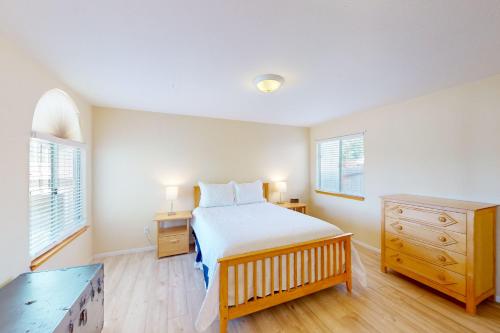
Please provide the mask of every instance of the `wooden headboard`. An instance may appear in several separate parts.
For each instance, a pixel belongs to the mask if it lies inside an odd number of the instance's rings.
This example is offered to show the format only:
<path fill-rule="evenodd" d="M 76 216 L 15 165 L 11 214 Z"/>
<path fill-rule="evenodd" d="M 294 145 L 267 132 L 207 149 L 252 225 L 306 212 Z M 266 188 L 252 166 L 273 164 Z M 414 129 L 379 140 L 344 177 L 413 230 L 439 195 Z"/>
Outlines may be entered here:
<path fill-rule="evenodd" d="M 201 195 L 200 188 L 198 185 L 194 186 L 194 208 L 197 208 L 199 205 Z M 264 183 L 262 184 L 263 190 L 263 194 L 267 201 L 269 201 L 270 200 L 269 183 Z"/>

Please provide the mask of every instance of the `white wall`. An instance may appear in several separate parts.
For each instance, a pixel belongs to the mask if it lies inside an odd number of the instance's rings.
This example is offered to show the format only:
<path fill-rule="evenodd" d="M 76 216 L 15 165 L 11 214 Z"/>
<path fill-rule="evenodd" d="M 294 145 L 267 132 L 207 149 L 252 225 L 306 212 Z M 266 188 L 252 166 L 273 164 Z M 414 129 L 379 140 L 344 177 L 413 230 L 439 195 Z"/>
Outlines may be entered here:
<path fill-rule="evenodd" d="M 480 81 L 445 90 L 401 103 L 354 114 L 315 126 L 311 130 L 311 198 L 313 214 L 335 223 L 346 231 L 354 232 L 356 238 L 374 247 L 379 247 L 381 210 L 379 196 L 387 194 L 408 193 L 484 202 L 500 203 L 500 75 Z M 314 193 L 316 172 L 314 140 L 365 131 L 365 176 L 366 200 L 362 202 Z M 497 230 L 497 244 L 500 244 L 500 226 Z M 497 257 L 500 262 L 500 246 L 497 246 Z M 500 287 L 500 273 L 496 284 Z"/>
<path fill-rule="evenodd" d="M 54 88 L 60 88 L 67 92 L 75 101 L 81 113 L 80 119 L 84 138 L 87 143 L 91 144 L 91 110 L 89 105 L 43 67 L 29 58 L 10 41 L 0 35 L 0 149 L 2 156 L 0 164 L 0 214 L 1 218 L 0 245 L 0 285 L 22 273 L 29 270 L 28 235 L 28 170 L 29 142 L 31 130 L 32 118 L 37 101 L 47 90 Z M 91 247 L 92 241 L 91 232 L 87 231 L 85 235 L 74 241 L 70 247 L 64 249 L 44 265 L 40 269 L 62 267 L 87 263 L 92 254 Z M 91 217 L 90 195 L 91 175 L 89 166 L 87 173 L 87 186 L 88 216 Z M 90 149 L 87 155 L 91 160 Z"/>
<path fill-rule="evenodd" d="M 149 246 L 142 229 L 146 224 L 153 230 L 155 226 L 152 221 L 155 212 L 167 210 L 163 185 L 180 184 L 180 193 L 174 209 L 183 210 L 193 209 L 193 186 L 200 180 L 211 182 L 246 181 L 258 179 L 267 180 L 288 180 L 289 188 L 287 195 L 307 200 L 309 191 L 309 131 L 305 128 L 273 125 L 146 112 L 96 108 L 93 115 L 94 167 L 94 250 L 98 253 Z"/>

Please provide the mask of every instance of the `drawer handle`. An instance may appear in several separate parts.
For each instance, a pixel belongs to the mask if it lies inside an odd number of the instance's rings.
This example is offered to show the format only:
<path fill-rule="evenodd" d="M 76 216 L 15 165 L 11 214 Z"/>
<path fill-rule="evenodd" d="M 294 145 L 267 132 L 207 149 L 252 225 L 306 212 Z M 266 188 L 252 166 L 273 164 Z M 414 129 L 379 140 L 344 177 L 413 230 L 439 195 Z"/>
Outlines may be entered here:
<path fill-rule="evenodd" d="M 446 257 L 442 255 L 440 255 L 437 257 L 439 261 L 444 262 L 446 262 Z"/>
<path fill-rule="evenodd" d="M 439 239 L 441 242 L 446 242 L 447 240 L 448 239 L 444 236 L 440 236 Z"/>
<path fill-rule="evenodd" d="M 170 243 L 177 243 L 180 241 L 177 239 L 172 239 L 174 240 L 170 240 Z"/>
<path fill-rule="evenodd" d="M 397 208 L 397 213 L 402 214 L 403 212 L 403 211 L 400 207 L 398 210 Z"/>
<path fill-rule="evenodd" d="M 447 221 L 446 217 L 441 216 L 440 218 L 439 216 L 439 221 L 443 223 Z"/>
<path fill-rule="evenodd" d="M 396 243 L 397 241 L 397 244 L 396 244 L 399 248 L 403 247 L 403 243 L 401 242 L 399 238 L 393 238 L 389 241 Z"/>
<path fill-rule="evenodd" d="M 396 262 L 401 263 L 402 263 L 402 259 L 398 257 L 397 259 L 396 257 Z"/>
<path fill-rule="evenodd" d="M 79 326 L 85 326 L 87 322 L 87 310 L 85 309 L 84 308 L 80 314 L 79 322 Z"/>
<path fill-rule="evenodd" d="M 395 227 L 396 229 L 401 231 L 402 229 L 403 231 L 403 226 L 401 225 L 396 225 Z"/>
<path fill-rule="evenodd" d="M 438 277 L 439 280 L 442 281 L 446 281 L 446 276 L 443 274 L 439 274 Z"/>

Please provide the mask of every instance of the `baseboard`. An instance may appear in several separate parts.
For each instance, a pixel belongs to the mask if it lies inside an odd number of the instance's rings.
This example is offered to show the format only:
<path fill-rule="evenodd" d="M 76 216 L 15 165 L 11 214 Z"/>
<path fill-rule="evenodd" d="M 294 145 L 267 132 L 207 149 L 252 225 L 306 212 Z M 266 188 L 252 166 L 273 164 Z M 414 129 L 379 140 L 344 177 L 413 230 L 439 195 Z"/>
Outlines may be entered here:
<path fill-rule="evenodd" d="M 131 254 L 136 253 L 151 251 L 156 249 L 156 246 L 151 246 L 139 248 L 135 248 L 122 250 L 108 252 L 100 253 L 94 255 L 94 260 L 100 258 L 115 256 L 127 254 Z"/>
<path fill-rule="evenodd" d="M 381 250 L 378 248 L 374 247 L 359 240 L 353 238 L 352 241 L 355 244 L 365 248 L 369 250 L 377 253 L 381 253 Z"/>

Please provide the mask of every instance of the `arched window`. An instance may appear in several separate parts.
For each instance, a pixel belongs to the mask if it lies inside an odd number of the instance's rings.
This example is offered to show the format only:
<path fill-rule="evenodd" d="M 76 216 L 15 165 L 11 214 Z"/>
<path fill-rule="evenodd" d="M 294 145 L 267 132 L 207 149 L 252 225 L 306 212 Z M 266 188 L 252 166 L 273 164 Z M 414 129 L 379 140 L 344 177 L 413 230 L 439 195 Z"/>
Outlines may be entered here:
<path fill-rule="evenodd" d="M 51 135 L 58 138 L 71 140 L 73 141 L 82 142 L 82 138 L 79 120 L 79 112 L 76 105 L 69 95 L 59 89 L 52 89 L 47 92 L 41 97 L 36 106 L 33 118 L 32 127 L 32 131 Z"/>
<path fill-rule="evenodd" d="M 84 148 L 79 121 L 79 112 L 73 100 L 64 91 L 57 89 L 52 89 L 44 94 L 38 102 L 34 113 L 32 127 L 32 136 L 30 142 L 29 173 L 29 213 L 30 221 L 29 252 L 32 259 L 45 254 L 54 247 L 79 230 L 85 225 L 84 192 L 83 172 L 82 172 Z"/>

